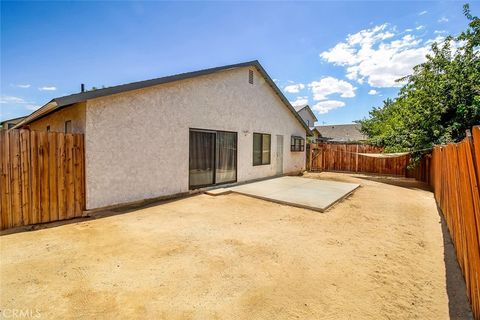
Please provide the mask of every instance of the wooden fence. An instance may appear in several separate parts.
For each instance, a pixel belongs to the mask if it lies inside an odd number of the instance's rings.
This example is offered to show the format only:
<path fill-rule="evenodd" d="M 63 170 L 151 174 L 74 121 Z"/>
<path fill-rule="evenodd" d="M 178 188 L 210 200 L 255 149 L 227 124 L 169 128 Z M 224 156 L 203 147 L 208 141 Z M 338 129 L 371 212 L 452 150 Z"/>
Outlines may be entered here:
<path fill-rule="evenodd" d="M 13 227 L 67 219 L 81 216 L 85 207 L 85 193 L 84 138 L 83 134 L 70 134 L 24 130 L 0 130 L 0 230 Z"/>
<path fill-rule="evenodd" d="M 309 160 L 308 169 L 314 171 L 342 171 L 353 172 L 372 173 L 390 175 L 399 175 L 406 176 L 409 159 L 409 155 L 391 158 L 378 158 L 359 155 L 358 153 L 379 153 L 383 152 L 383 148 L 373 146 L 364 144 L 310 144 L 309 149 L 309 154 L 307 157 Z"/>
<path fill-rule="evenodd" d="M 433 149 L 430 170 L 430 183 L 433 189 L 436 201 L 443 214 L 456 250 L 456 255 L 466 283 L 467 292 L 475 319 L 480 319 L 480 197 L 479 193 L 480 179 L 480 125 L 472 129 L 472 137 L 468 137 L 459 143 L 442 146 L 438 146 Z"/>
<path fill-rule="evenodd" d="M 307 157 L 309 169 L 313 171 L 338 171 L 359 172 L 405 176 L 429 183 L 432 187 L 437 204 L 445 218 L 455 248 L 458 261 L 466 282 L 467 292 L 475 319 L 480 319 L 480 170 L 480 125 L 472 128 L 472 137 L 468 137 L 458 143 L 434 147 L 431 155 L 424 156 L 417 167 L 411 170 L 407 169 L 409 156 L 383 159 L 361 156 L 356 153 L 380 153 L 382 149 L 370 145 L 340 144 L 310 144 Z"/>

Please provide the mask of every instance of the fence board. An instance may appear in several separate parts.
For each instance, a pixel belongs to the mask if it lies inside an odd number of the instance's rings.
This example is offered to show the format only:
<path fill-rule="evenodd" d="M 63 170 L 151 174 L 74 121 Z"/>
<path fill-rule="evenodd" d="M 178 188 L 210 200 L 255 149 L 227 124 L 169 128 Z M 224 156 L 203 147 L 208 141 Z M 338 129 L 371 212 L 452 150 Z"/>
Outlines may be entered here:
<path fill-rule="evenodd" d="M 65 179 L 65 134 L 57 134 L 57 148 L 56 152 L 57 152 L 56 156 L 57 160 L 57 192 L 58 208 L 59 220 L 67 219 L 66 210 L 66 202 Z"/>
<path fill-rule="evenodd" d="M 39 132 L 26 130 L 0 130 L 0 230 L 17 226 L 61 220 L 80 216 L 85 208 L 84 155 L 84 136 L 80 134 L 72 134 Z"/>
<path fill-rule="evenodd" d="M 48 132 L 39 132 L 39 159 L 40 181 L 40 186 L 41 194 L 40 201 L 40 212 L 41 222 L 46 222 L 50 221 L 50 217 L 49 212 L 50 208 L 49 195 L 49 162 L 48 155 L 49 157 L 48 140 Z"/>
<path fill-rule="evenodd" d="M 80 137 L 74 135 L 73 140 L 74 145 L 73 150 L 73 162 L 74 192 L 74 208 L 75 216 L 77 217 L 81 216 L 83 211 L 82 208 L 82 197 L 81 199 L 82 191 L 82 183 L 80 178 L 82 174 L 81 164 L 82 160 L 81 152 Z"/>
<path fill-rule="evenodd" d="M 429 177 L 429 181 L 434 191 L 435 199 L 444 217 L 456 251 L 457 260 L 465 278 L 467 293 L 472 307 L 472 311 L 476 319 L 480 319 L 480 198 L 479 189 L 480 135 L 480 126 L 472 127 L 472 137 L 466 137 L 462 142 L 434 147 L 430 161 L 430 168 L 426 173 Z"/>
<path fill-rule="evenodd" d="M 27 225 L 31 223 L 30 218 L 30 186 L 31 186 L 29 173 L 30 159 L 30 136 L 28 130 L 20 130 L 20 154 L 21 176 L 21 191 L 22 197 L 21 201 L 22 211 L 23 225 Z"/>
<path fill-rule="evenodd" d="M 56 156 L 57 150 L 57 143 L 56 139 L 57 133 L 53 132 L 48 132 L 49 157 L 49 190 L 50 216 L 50 220 L 54 221 L 59 219 L 58 208 L 58 194 L 57 189 L 58 191 L 57 180 L 57 160 Z"/>
<path fill-rule="evenodd" d="M 12 164 L 10 167 L 11 175 L 11 184 L 12 200 L 11 209 L 13 214 L 12 218 L 12 222 L 13 226 L 18 226 L 22 225 L 22 210 L 21 201 L 22 197 L 21 192 L 20 150 L 20 139 L 19 130 L 11 133 L 13 140 L 10 144 L 10 160 Z"/>
<path fill-rule="evenodd" d="M 74 164 L 73 153 L 74 143 L 72 134 L 65 134 L 66 150 L 66 196 L 67 200 L 66 202 L 67 208 L 66 213 L 67 211 L 67 218 L 71 218 L 75 217 L 75 202 L 74 191 L 75 193 L 74 184 Z"/>
<path fill-rule="evenodd" d="M 40 211 L 40 193 L 41 195 L 40 187 L 39 164 L 39 148 L 38 135 L 34 132 L 30 132 L 31 150 L 31 164 L 30 168 L 31 188 L 31 219 L 33 224 L 41 222 Z"/>
<path fill-rule="evenodd" d="M 8 203 L 9 196 L 8 187 L 8 176 L 7 171 L 8 167 L 7 162 L 8 153 L 6 149 L 8 146 L 6 134 L 6 131 L 0 130 L 0 188 L 4 191 L 0 193 L 0 222 L 1 220 L 0 228 L 5 229 L 9 227 L 9 221 L 8 217 L 10 213 L 10 209 Z"/>

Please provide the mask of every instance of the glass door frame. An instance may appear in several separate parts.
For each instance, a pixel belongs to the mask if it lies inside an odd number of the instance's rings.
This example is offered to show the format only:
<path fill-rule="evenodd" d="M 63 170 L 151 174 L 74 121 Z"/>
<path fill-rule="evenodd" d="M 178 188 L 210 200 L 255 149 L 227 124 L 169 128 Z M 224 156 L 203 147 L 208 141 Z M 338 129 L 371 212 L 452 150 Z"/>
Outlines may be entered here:
<path fill-rule="evenodd" d="M 205 129 L 195 128 L 189 128 L 188 135 L 189 133 L 188 146 L 189 153 L 188 180 L 189 190 L 193 190 L 207 187 L 233 183 L 237 182 L 238 178 L 238 133 L 234 131 L 220 130 Z M 213 176 L 213 183 L 211 184 L 198 185 L 192 186 L 190 179 L 190 132 L 200 132 L 211 133 L 215 135 L 214 142 L 214 150 L 213 161 L 214 165 Z M 235 162 L 235 180 L 230 181 L 226 181 L 218 183 L 216 182 L 217 160 L 217 133 L 230 133 L 235 134 L 235 143 L 236 147 Z"/>

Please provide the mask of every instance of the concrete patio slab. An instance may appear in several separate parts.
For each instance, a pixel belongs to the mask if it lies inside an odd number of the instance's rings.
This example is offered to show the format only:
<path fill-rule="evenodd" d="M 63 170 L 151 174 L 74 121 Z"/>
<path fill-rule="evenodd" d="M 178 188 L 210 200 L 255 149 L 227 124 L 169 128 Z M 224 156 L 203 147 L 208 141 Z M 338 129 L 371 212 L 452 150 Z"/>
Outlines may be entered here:
<path fill-rule="evenodd" d="M 342 199 L 359 187 L 359 184 L 332 181 L 285 176 L 285 177 L 276 178 L 247 184 L 229 188 L 233 192 L 269 201 L 313 210 L 323 212 L 335 203 Z"/>
<path fill-rule="evenodd" d="M 230 189 L 226 188 L 215 188 L 217 189 L 213 189 L 205 191 L 206 194 L 213 196 L 224 195 L 232 192 Z"/>

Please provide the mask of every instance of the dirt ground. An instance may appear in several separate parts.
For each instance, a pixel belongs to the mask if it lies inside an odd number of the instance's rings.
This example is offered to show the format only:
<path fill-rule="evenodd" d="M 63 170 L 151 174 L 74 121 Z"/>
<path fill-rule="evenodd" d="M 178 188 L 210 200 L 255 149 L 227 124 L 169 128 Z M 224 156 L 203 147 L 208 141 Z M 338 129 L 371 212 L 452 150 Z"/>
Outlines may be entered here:
<path fill-rule="evenodd" d="M 1 236 L 0 283 L 0 304 L 4 318 L 16 311 L 26 311 L 40 319 L 68 318 L 85 319 L 112 318 L 167 319 L 471 319 L 464 292 L 465 288 L 454 257 L 453 248 L 440 219 L 432 194 L 415 182 L 388 178 L 330 173 L 306 175 L 310 177 L 360 183 L 361 187 L 345 200 L 323 213 L 276 204 L 235 194 L 218 196 L 200 195 L 95 219 Z"/>

